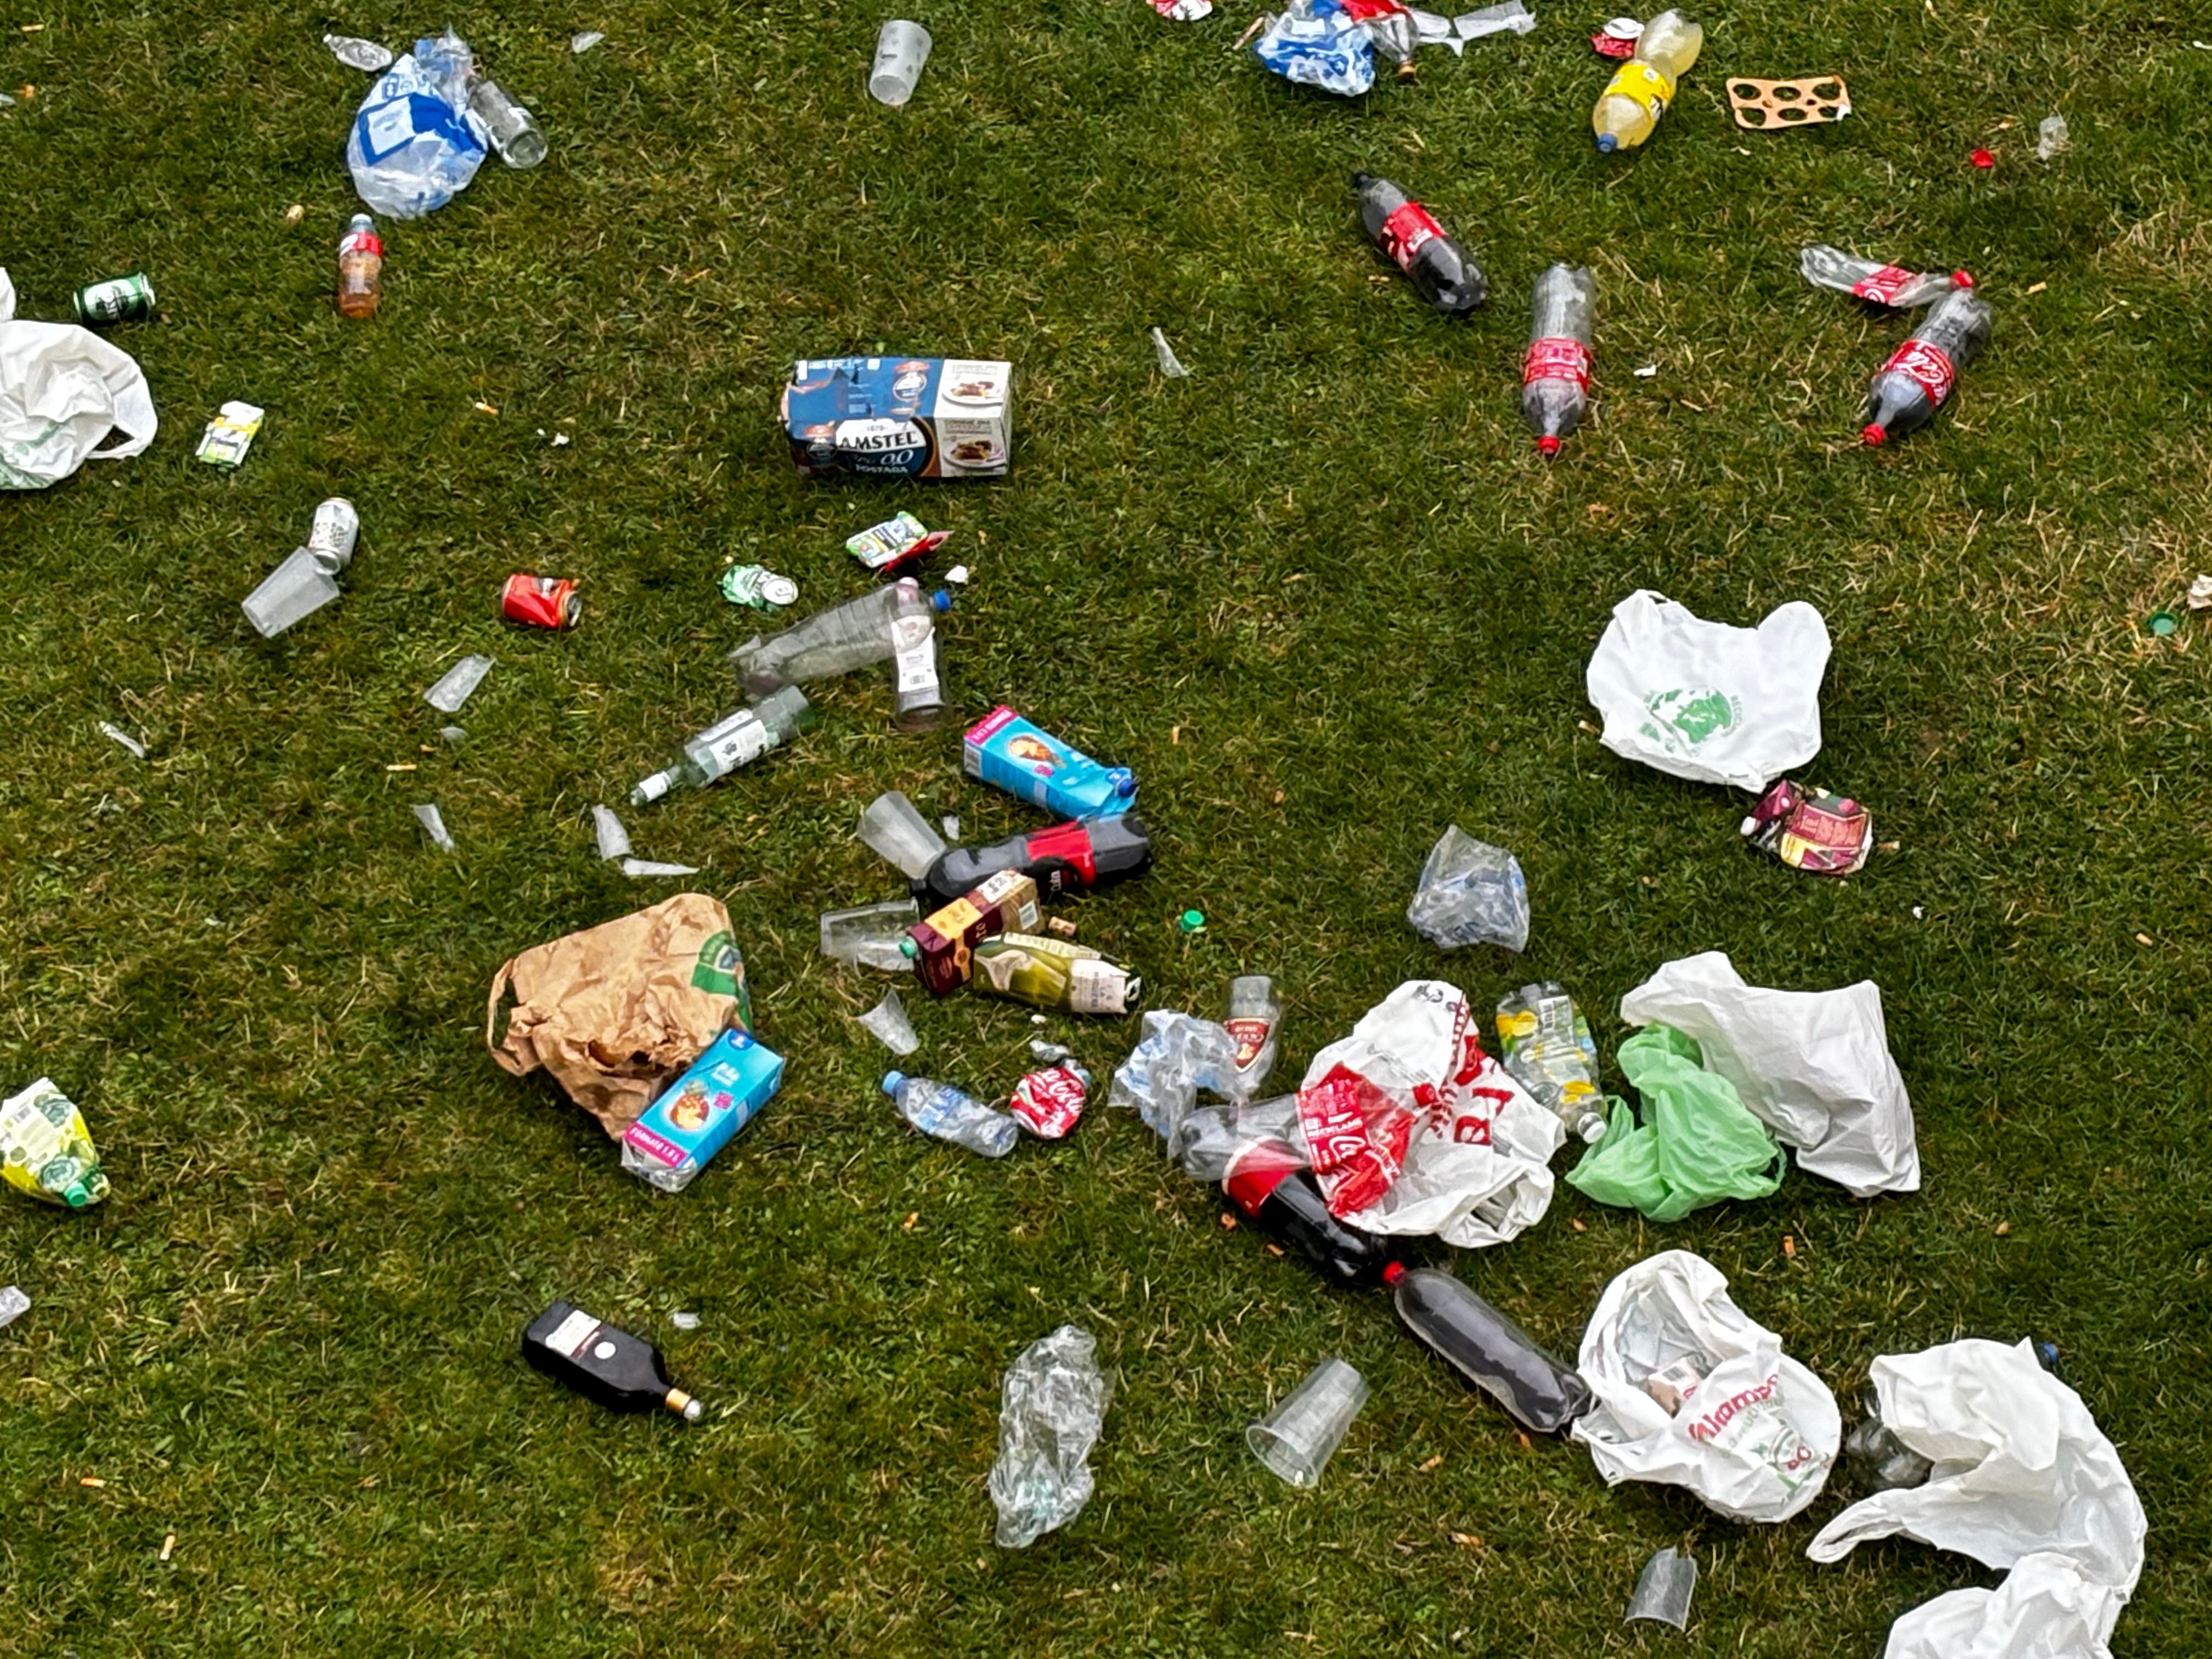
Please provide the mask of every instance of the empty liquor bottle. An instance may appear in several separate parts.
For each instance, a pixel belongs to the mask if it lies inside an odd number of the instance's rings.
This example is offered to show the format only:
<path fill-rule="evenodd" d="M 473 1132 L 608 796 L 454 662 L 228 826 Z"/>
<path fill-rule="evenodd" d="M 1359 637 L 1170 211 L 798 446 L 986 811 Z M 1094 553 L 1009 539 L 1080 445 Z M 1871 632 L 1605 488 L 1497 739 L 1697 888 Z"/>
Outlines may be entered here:
<path fill-rule="evenodd" d="M 638 1413 L 664 1408 L 695 1422 L 702 1410 L 697 1400 L 672 1386 L 662 1356 L 652 1343 L 599 1321 L 564 1300 L 556 1300 L 526 1328 L 521 1340 L 522 1356 L 532 1367 L 610 1410 Z"/>
<path fill-rule="evenodd" d="M 1304 1255 L 1325 1276 L 1346 1288 L 1370 1281 L 1386 1267 L 1386 1248 L 1381 1241 L 1334 1217 L 1300 1156 L 1285 1141 L 1263 1139 L 1244 1146 L 1231 1158 L 1222 1190 L 1245 1214 Z"/>
<path fill-rule="evenodd" d="M 688 740 L 678 762 L 641 781 L 629 793 L 630 804 L 641 806 L 659 799 L 678 787 L 704 787 L 779 745 L 811 720 L 813 709 L 798 687 L 790 687 L 769 696 L 757 705 L 738 710 Z"/>
<path fill-rule="evenodd" d="M 1431 307 L 1448 316 L 1465 315 L 1484 304 L 1488 291 L 1485 275 L 1425 206 L 1412 199 L 1395 182 L 1362 172 L 1352 174 L 1352 185 L 1358 193 L 1363 226 L 1371 240 L 1395 261 Z"/>
<path fill-rule="evenodd" d="M 1133 813 L 1115 817 L 1082 820 L 1019 834 L 986 846 L 954 848 L 941 852 L 914 883 L 915 896 L 934 908 L 956 901 L 994 873 L 1015 869 L 1031 877 L 1046 902 L 1068 895 L 1082 895 L 1146 872 L 1152 862 L 1152 845 L 1143 821 Z"/>
<path fill-rule="evenodd" d="M 893 625 L 920 587 L 910 577 L 813 615 L 766 639 L 757 635 L 730 653 L 730 659 L 748 690 L 757 694 L 840 675 L 892 659 L 896 649 Z M 927 596 L 927 604 L 939 613 L 950 610 L 953 601 L 950 592 L 940 590 Z"/>
<path fill-rule="evenodd" d="M 1589 1409 L 1594 1401 L 1587 1383 L 1537 1345 L 1516 1322 L 1448 1273 L 1437 1269 L 1406 1267 L 1394 1261 L 1382 1273 L 1402 1321 L 1415 1334 L 1533 1432 L 1558 1432 Z"/>
<path fill-rule="evenodd" d="M 1950 394 L 1959 373 L 1986 346 L 1993 326 L 1993 314 L 1989 304 L 1971 290 L 1955 290 L 1942 298 L 1874 378 L 1862 413 L 1863 441 L 1877 447 L 1893 436 L 1905 436 L 1927 424 Z"/>
<path fill-rule="evenodd" d="M 374 316 L 380 302 L 380 273 L 384 251 L 372 217 L 365 213 L 354 215 L 338 246 L 337 306 L 342 314 L 353 319 Z"/>

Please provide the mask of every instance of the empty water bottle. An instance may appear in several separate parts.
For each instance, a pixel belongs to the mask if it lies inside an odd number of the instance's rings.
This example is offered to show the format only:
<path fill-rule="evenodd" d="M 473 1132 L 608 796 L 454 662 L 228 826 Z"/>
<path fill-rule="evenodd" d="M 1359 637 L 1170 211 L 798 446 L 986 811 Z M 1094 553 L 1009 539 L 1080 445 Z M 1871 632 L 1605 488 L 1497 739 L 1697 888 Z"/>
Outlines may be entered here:
<path fill-rule="evenodd" d="M 1853 256 L 1829 245 L 1810 245 L 1801 250 L 1800 273 L 1813 285 L 1895 308 L 1911 309 L 1932 302 L 1957 289 L 1972 288 L 1975 281 L 1968 272 L 1916 272 Z"/>
<path fill-rule="evenodd" d="M 1557 454 L 1563 439 L 1576 431 L 1587 412 L 1591 370 L 1595 283 L 1590 270 L 1562 264 L 1553 264 L 1540 275 L 1535 286 L 1530 342 L 1524 358 L 1522 405 L 1525 421 L 1538 434 L 1539 451 L 1547 458 Z"/>
<path fill-rule="evenodd" d="M 1986 302 L 1972 291 L 1956 290 L 1944 296 L 1875 376 L 1862 414 L 1863 441 L 1879 447 L 1893 436 L 1906 435 L 1927 424 L 1950 394 L 1957 375 L 1987 344 L 1993 325 L 1993 313 Z"/>
<path fill-rule="evenodd" d="M 1113 1378 L 1097 1364 L 1094 1338 L 1079 1328 L 1066 1324 L 1024 1350 L 1004 1378 L 998 1455 L 988 1486 L 999 1516 L 995 1540 L 1002 1547 L 1020 1548 L 1076 1518 L 1095 1488 L 1086 1459 L 1099 1434 L 1113 1390 Z"/>
<path fill-rule="evenodd" d="M 1013 1117 L 989 1108 L 956 1086 L 924 1079 L 908 1077 L 896 1070 L 885 1073 L 881 1087 L 908 1121 L 922 1132 L 988 1157 L 999 1158 L 1011 1151 L 1018 1137 L 1018 1125 Z"/>

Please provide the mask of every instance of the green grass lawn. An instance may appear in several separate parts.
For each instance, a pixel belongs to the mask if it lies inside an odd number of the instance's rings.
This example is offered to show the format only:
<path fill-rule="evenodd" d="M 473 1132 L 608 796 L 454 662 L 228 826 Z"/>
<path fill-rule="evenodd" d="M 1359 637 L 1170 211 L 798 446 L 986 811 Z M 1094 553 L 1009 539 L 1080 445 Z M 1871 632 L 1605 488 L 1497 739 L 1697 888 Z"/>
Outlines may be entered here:
<path fill-rule="evenodd" d="M 1531 1443 L 1400 1331 L 1383 1297 L 1331 1292 L 1168 1166 L 1139 1123 L 1097 1109 L 1070 1141 L 988 1163 L 909 1133 L 873 1088 L 885 1057 L 851 1021 L 880 991 L 815 954 L 817 912 L 897 890 L 851 829 L 883 788 L 995 836 L 1041 818 L 957 774 L 957 732 L 895 734 L 880 676 L 830 684 L 806 738 L 711 792 L 626 815 L 641 854 L 694 863 L 733 916 L 784 1092 L 684 1195 L 646 1188 L 587 1117 L 483 1055 L 483 993 L 512 953 L 672 892 L 595 861 L 587 818 L 737 700 L 721 658 L 752 626 L 713 586 L 732 559 L 793 574 L 809 607 L 864 590 L 842 539 L 902 507 L 951 531 L 976 581 L 942 631 L 950 691 L 969 715 L 1003 700 L 1140 776 L 1159 867 L 1084 910 L 1084 936 L 1142 969 L 1154 1005 L 1214 1014 L 1232 972 L 1273 972 L 1286 993 L 1285 1079 L 1404 977 L 1443 975 L 1486 1007 L 1527 978 L 1563 977 L 1614 1046 L 1617 998 L 1667 958 L 1718 947 L 1758 984 L 1880 982 L 1918 1121 L 1923 1192 L 1865 1204 L 1813 1177 L 1659 1228 L 1562 1191 L 1540 1226 L 1454 1269 L 1570 1354 L 1602 1285 L 1653 1250 L 1696 1249 L 1849 1405 L 1873 1358 L 1967 1334 L 2046 1337 L 2132 1471 L 2150 1518 L 2149 1564 L 2114 1643 L 2121 1659 L 2201 1654 L 2212 1431 L 2205 637 L 2139 631 L 2212 557 L 2207 440 L 2212 22 L 2142 1 L 1749 4 L 1709 15 L 1706 55 L 1647 149 L 1601 161 L 1586 121 L 1607 70 L 1583 41 L 1605 15 L 1536 3 L 1541 23 L 1349 102 L 1290 87 L 1230 51 L 1251 0 L 1182 27 L 1137 0 L 970 0 L 927 9 L 936 52 L 903 112 L 862 93 L 879 7 L 604 0 L 524 21 L 368 0 L 335 10 L 54 0 L 0 18 L 1 164 L 0 251 L 30 317 L 61 317 L 77 283 L 143 269 L 160 315 L 111 332 L 149 374 L 163 429 L 148 454 L 0 504 L 0 1054 L 9 1089 L 50 1073 L 91 1117 L 116 1194 L 76 1217 L 0 1194 L 0 1268 L 37 1306 L 1 1337 L 0 1653 L 1870 1656 L 1906 1607 L 1995 1574 L 1904 1541 L 1814 1568 L 1802 1549 L 1845 1491 L 1780 1528 L 1726 1524 L 1679 1492 L 1602 1486 L 1579 1447 Z M 1612 605 L 1642 586 L 1734 623 L 1806 599 L 1833 633 L 1817 781 L 1869 800 L 1888 850 L 1844 883 L 1796 874 L 1737 842 L 1741 794 L 1668 780 L 1600 749 L 1581 674 Z M 544 124 L 553 154 L 386 236 L 385 313 L 352 325 L 331 307 L 334 245 L 355 201 L 339 150 L 367 79 L 329 59 L 325 28 L 401 42 L 450 21 Z M 1012 477 L 939 491 L 797 481 L 771 411 L 793 356 L 877 349 L 1009 357 L 1018 373 Z M 1121 1377 L 1083 1516 L 1024 1553 L 995 1549 L 986 1489 L 1004 1365 L 1062 1321 L 1086 1325 Z M 1908 325 L 1802 284 L 1795 252 L 1815 239 L 1979 276 L 1997 328 L 1935 429 L 1877 453 L 1856 440 L 1858 392 Z M 558 1294 L 659 1342 L 703 1421 L 605 1416 L 520 1363 L 520 1327 Z M 1518 853 L 1535 906 L 1528 951 L 1437 953 L 1402 921 L 1421 856 L 1448 821 Z M 1598 274 L 1595 415 L 1547 467 L 1516 411 L 1530 284 L 1560 258 Z M 1431 204 L 1489 272 L 1487 310 L 1441 320 L 1362 243 L 1346 177 L 1383 171 Z M 1376 1390 L 1317 1492 L 1283 1488 L 1244 1451 L 1242 1428 L 1325 1353 L 1350 1358 Z M 365 529 L 338 603 L 271 643 L 237 609 L 331 493 L 357 501 Z M 1027 1011 L 963 999 L 915 1009 L 927 1073 L 1003 1093 L 1026 1060 Z M 1729 121 L 1724 75 L 1844 74 L 1856 112 L 1838 127 L 1759 137 Z M 1617 1623 L 1641 1560 L 1674 1542 L 1705 1569 L 1689 1635 Z M 588 607 L 572 635 L 502 626 L 497 584 L 517 568 L 577 577 Z M 498 659 L 450 750 L 420 691 L 466 651 Z M 230 398 L 270 410 L 241 471 L 193 463 L 200 426 Z M 1134 1041 L 1133 1020 L 1060 1029 L 1102 1075 Z M 459 850 L 429 849 L 408 807 L 437 799 Z M 1194 374 L 1163 381 L 1144 331 L 1158 324 Z M 2075 147 L 2039 164 L 2035 124 L 2057 110 Z M 141 763 L 99 735 L 103 719 L 144 736 Z"/>

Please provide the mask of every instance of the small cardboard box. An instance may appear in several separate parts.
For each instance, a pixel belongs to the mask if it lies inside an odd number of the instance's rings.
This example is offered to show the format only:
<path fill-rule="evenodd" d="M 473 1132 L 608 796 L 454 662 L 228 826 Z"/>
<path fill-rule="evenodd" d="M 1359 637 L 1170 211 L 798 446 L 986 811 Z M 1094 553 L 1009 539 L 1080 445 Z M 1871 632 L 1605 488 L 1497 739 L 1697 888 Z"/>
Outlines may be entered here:
<path fill-rule="evenodd" d="M 623 1134 L 623 1167 L 666 1190 L 680 1190 L 761 1109 L 779 1088 L 785 1062 L 740 1028 L 725 1030 Z"/>
<path fill-rule="evenodd" d="M 1035 930 L 1041 916 L 1036 881 L 1019 870 L 998 871 L 961 898 L 907 929 L 916 971 L 927 990 L 941 998 L 967 983 L 973 975 L 973 947 L 984 938 Z"/>
<path fill-rule="evenodd" d="M 1004 362 L 920 357 L 846 357 L 797 362 L 781 398 L 781 414 L 800 476 L 854 475 L 951 480 L 1002 477 L 1007 471 L 1011 445 L 1011 365 Z"/>

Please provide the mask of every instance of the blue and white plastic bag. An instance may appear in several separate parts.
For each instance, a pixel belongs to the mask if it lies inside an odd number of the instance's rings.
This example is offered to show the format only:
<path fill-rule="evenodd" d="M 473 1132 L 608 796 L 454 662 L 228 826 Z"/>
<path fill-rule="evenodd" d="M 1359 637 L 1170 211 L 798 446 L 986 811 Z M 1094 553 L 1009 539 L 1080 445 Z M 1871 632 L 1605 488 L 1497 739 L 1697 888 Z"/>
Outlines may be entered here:
<path fill-rule="evenodd" d="M 358 193 L 371 211 L 402 220 L 420 217 L 442 206 L 471 182 L 487 154 L 488 131 L 467 107 L 472 60 L 467 44 L 450 33 L 434 39 L 422 39 L 380 77 L 360 106 L 347 142 L 347 159 Z"/>

